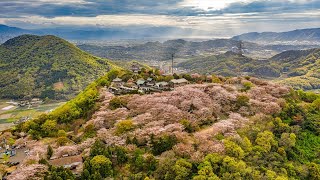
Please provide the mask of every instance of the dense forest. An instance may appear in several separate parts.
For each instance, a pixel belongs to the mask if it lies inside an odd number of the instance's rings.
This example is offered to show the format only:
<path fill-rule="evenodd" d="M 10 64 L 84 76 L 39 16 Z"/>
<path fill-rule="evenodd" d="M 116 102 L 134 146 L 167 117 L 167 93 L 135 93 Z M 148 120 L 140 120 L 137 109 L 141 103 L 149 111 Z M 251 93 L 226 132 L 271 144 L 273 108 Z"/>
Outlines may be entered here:
<path fill-rule="evenodd" d="M 0 46 L 0 94 L 1 98 L 10 98 L 19 99 L 36 97 L 54 99 L 70 99 L 76 95 L 95 79 L 104 74 L 110 69 L 110 65 L 107 60 L 95 57 L 82 51 L 68 42 L 55 36 L 45 36 L 23 35 L 7 41 Z"/>
<path fill-rule="evenodd" d="M 319 157 L 320 141 L 319 135 L 320 103 L 320 96 L 316 94 L 302 91 L 295 91 L 290 88 L 250 77 L 236 78 L 227 78 L 215 76 L 186 76 L 192 84 L 167 92 L 145 95 L 131 95 L 115 96 L 105 91 L 103 87 L 116 77 L 130 77 L 131 73 L 120 70 L 112 70 L 105 76 L 97 80 L 74 99 L 48 115 L 44 115 L 20 125 L 12 133 L 12 137 L 17 138 L 16 142 L 23 142 L 29 138 L 37 139 L 30 152 L 31 156 L 26 159 L 22 164 L 30 164 L 20 168 L 8 177 L 22 175 L 27 176 L 39 176 L 48 179 L 101 179 L 105 178 L 126 179 L 269 179 L 320 179 Z M 61 158 L 63 154 L 75 152 L 83 157 L 83 162 L 81 171 L 75 174 L 70 170 L 51 165 L 50 157 Z M 161 79 L 160 75 L 150 69 L 140 73 L 138 78 L 146 78 L 150 76 Z M 20 137 L 23 132 L 29 134 L 29 137 Z"/>

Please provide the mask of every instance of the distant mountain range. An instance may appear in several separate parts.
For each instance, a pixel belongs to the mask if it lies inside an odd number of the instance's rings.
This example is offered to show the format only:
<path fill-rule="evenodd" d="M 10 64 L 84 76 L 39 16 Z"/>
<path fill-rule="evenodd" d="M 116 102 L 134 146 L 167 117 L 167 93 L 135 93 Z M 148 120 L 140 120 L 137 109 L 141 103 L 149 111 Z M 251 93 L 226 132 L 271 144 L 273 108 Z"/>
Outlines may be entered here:
<path fill-rule="evenodd" d="M 98 58 L 82 51 L 72 44 L 58 37 L 51 36 L 21 35 L 5 42 L 4 44 L 0 45 L 0 98 L 7 98 L 39 97 L 43 98 L 58 99 L 69 99 L 71 98 L 82 90 L 90 83 L 98 77 L 106 73 L 110 68 L 109 62 L 105 59 Z"/>
<path fill-rule="evenodd" d="M 240 40 L 258 43 L 269 44 L 276 44 L 290 42 L 294 42 L 297 44 L 304 44 L 312 42 L 313 43 L 320 44 L 320 28 L 315 28 L 311 29 L 301 29 L 292 31 L 284 32 L 261 32 L 263 33 L 254 32 L 246 33 L 241 35 L 235 36 L 231 39 L 236 40 Z"/>
<path fill-rule="evenodd" d="M 28 34 L 32 33 L 31 31 L 27 30 L 14 27 L 10 27 L 5 25 L 1 25 L 0 23 L 0 43 L 5 42 L 5 41 L 14 37 L 16 37 L 23 34 Z"/>
<path fill-rule="evenodd" d="M 197 56 L 202 53 L 209 52 L 213 53 L 220 51 L 227 51 L 234 47 L 239 46 L 239 41 L 232 40 L 226 39 L 221 39 L 211 40 L 199 42 L 188 41 L 181 39 L 177 39 L 175 40 L 169 40 L 162 43 L 157 41 L 155 42 L 147 42 L 147 43 L 130 46 L 105 46 L 82 44 L 78 45 L 79 48 L 100 57 L 106 57 L 115 60 L 166 60 L 171 59 L 172 53 L 177 58 Z M 245 42 L 243 46 L 249 49 L 257 49 L 262 50 L 262 47 L 254 43 L 249 43 Z"/>
<path fill-rule="evenodd" d="M 11 27 L 4 25 L 0 25 L 0 43 L 2 43 L 9 39 L 23 34 L 46 35 L 55 35 L 65 39 L 72 40 L 100 40 L 121 39 L 166 38 L 175 38 L 190 37 L 191 33 L 193 35 L 210 37 L 210 32 L 203 31 L 199 30 L 196 31 L 192 29 L 186 28 L 171 27 L 167 26 L 161 27 L 127 27 L 93 28 L 91 29 L 78 27 L 78 28 L 73 27 L 44 29 L 38 29 L 30 30 L 13 27 Z M 257 43 L 270 44 L 281 44 L 285 43 L 290 44 L 310 44 L 311 41 L 314 44 L 320 44 L 320 28 L 316 28 L 312 29 L 301 29 L 292 31 L 284 32 L 261 32 L 263 33 L 253 32 L 247 33 L 233 37 L 232 40 L 240 41 L 239 40 Z"/>
<path fill-rule="evenodd" d="M 167 60 L 171 59 L 172 53 L 177 58 L 189 58 L 211 54 L 221 54 L 221 52 L 226 52 L 231 50 L 239 46 L 240 41 L 229 39 L 220 39 L 201 41 L 189 41 L 181 39 L 176 39 L 174 40 L 169 40 L 162 43 L 157 41 L 153 42 L 149 42 L 140 44 L 122 45 L 112 45 L 90 44 L 86 44 L 84 43 L 78 44 L 78 47 L 83 50 L 100 57 L 108 58 L 114 60 Z M 316 45 L 265 45 L 249 42 L 242 42 L 242 46 L 247 55 L 252 56 L 256 56 L 257 53 L 261 57 L 271 57 L 274 55 L 287 50 L 296 50 L 314 48 L 320 47 Z"/>
<path fill-rule="evenodd" d="M 186 28 L 170 27 L 133 27 L 111 28 L 94 28 L 90 29 L 86 28 L 76 28 L 72 27 L 68 28 L 61 28 L 41 29 L 37 29 L 29 30 L 11 27 L 4 25 L 0 25 L 0 43 L 2 43 L 9 39 L 23 34 L 44 35 L 53 35 L 58 36 L 65 39 L 72 40 L 101 40 L 124 39 L 155 38 L 164 37 L 168 38 L 173 37 L 179 37 L 188 36 L 195 33 L 199 35 L 203 34 L 205 36 L 206 32 L 199 30 L 196 33 L 194 30 Z"/>

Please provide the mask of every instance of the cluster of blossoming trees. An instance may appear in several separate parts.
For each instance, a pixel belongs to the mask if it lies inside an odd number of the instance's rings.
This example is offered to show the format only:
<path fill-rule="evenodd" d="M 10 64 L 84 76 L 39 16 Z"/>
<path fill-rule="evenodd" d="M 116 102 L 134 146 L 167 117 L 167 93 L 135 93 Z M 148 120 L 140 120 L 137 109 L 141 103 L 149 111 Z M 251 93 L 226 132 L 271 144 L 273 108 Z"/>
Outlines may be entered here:
<path fill-rule="evenodd" d="M 105 91 L 100 94 L 99 108 L 92 116 L 76 133 L 74 137 L 68 138 L 77 144 L 66 143 L 55 148 L 52 157 L 59 158 L 64 154 L 75 155 L 82 154 L 84 161 L 80 178 L 85 179 L 99 179 L 108 177 L 138 179 L 264 179 L 320 179 L 319 157 L 320 139 L 319 121 L 320 117 L 320 96 L 315 94 L 296 91 L 286 87 L 254 78 L 238 78 L 220 79 L 214 78 L 217 83 L 193 84 L 177 88 L 173 91 L 157 93 L 148 95 L 135 95 L 115 96 Z M 41 150 L 34 147 L 32 151 L 45 158 L 45 144 Z M 61 171 L 56 170 L 51 171 L 51 166 L 45 176 L 52 177 Z M 69 179 L 76 178 L 70 175 Z"/>

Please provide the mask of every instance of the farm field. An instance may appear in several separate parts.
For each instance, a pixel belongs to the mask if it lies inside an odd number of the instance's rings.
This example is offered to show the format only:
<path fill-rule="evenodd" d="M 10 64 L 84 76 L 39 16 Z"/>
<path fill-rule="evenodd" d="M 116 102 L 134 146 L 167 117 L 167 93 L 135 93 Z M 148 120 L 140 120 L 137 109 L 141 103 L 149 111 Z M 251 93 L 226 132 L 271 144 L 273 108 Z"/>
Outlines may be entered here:
<path fill-rule="evenodd" d="M 66 102 L 58 102 L 42 104 L 40 105 L 28 108 L 29 107 L 23 107 L 13 106 L 7 103 L 10 100 L 0 100 L 0 131 L 7 129 L 13 126 L 15 121 L 21 119 L 19 118 L 26 117 L 33 118 L 43 113 L 46 113 L 51 111 L 61 105 L 65 103 Z"/>

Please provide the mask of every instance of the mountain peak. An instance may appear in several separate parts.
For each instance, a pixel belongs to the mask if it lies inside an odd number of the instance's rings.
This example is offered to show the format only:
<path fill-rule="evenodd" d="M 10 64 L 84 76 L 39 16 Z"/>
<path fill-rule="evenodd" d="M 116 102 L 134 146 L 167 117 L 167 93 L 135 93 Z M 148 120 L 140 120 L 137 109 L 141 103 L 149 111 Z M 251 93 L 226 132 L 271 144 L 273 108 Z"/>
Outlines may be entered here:
<path fill-rule="evenodd" d="M 82 51 L 69 42 L 55 36 L 49 35 L 44 36 L 28 35 L 22 35 L 6 41 L 3 45 L 0 46 L 0 63 L 2 67 L 0 71 L 0 84 L 1 89 L 0 91 L 1 97 L 14 98 L 22 98 L 31 94 L 33 97 L 67 99 L 76 94 L 92 81 L 98 77 L 104 74 L 111 68 L 106 60 L 97 58 Z M 59 83 L 59 88 L 55 85 Z"/>
<path fill-rule="evenodd" d="M 20 30 L 18 31 L 23 31 L 23 29 L 15 27 L 8 26 L 3 24 L 0 24 L 0 31 L 15 31 Z"/>
<path fill-rule="evenodd" d="M 2 24 L 0 24 L 0 28 L 14 28 L 16 27 L 12 27 Z"/>

